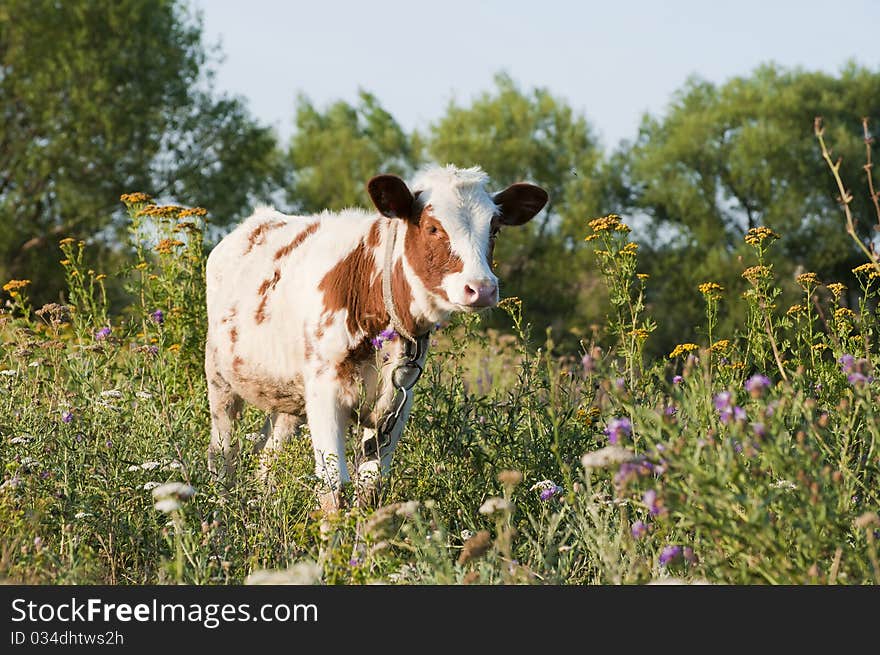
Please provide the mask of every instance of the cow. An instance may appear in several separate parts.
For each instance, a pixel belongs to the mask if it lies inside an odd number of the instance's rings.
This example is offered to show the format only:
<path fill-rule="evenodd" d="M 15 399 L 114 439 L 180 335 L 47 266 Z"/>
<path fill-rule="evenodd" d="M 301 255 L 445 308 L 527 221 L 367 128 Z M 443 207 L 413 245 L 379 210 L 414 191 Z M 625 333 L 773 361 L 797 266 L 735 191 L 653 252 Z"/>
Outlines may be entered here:
<path fill-rule="evenodd" d="M 369 491 L 389 471 L 391 459 L 412 406 L 411 387 L 425 361 L 429 332 L 456 312 L 476 312 L 496 305 L 499 298 L 499 282 L 493 270 L 493 247 L 501 227 L 523 225 L 541 211 L 549 197 L 541 187 L 519 182 L 491 195 L 486 189 L 489 177 L 479 167 L 461 168 L 450 165 L 424 168 L 409 186 L 398 176 L 383 174 L 368 180 L 367 191 L 377 211 L 355 209 L 300 216 L 286 215 L 270 207 L 260 207 L 210 251 L 206 271 L 207 330 L 205 365 L 211 420 L 209 470 L 228 487 L 234 483 L 238 448 L 232 429 L 245 401 L 268 413 L 259 447 L 263 475 L 286 440 L 306 422 L 313 446 L 320 506 L 327 513 L 339 510 L 350 477 L 345 458 L 345 437 L 352 420 L 363 426 L 363 458 L 355 481 Z"/>

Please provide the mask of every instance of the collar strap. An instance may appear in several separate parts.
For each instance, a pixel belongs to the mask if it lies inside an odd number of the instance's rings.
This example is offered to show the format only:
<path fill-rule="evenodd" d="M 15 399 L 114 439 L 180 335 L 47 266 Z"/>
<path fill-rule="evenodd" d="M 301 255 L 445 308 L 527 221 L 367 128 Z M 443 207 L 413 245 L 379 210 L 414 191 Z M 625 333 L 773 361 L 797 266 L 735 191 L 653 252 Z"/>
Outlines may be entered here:
<path fill-rule="evenodd" d="M 391 224 L 395 219 L 387 219 L 382 226 L 385 233 L 385 240 L 386 244 L 382 274 L 382 291 L 384 299 L 385 308 L 390 318 L 392 328 L 403 338 L 411 343 L 416 342 L 416 338 L 405 328 L 396 310 L 392 294 L 392 280 L 393 258 L 397 237 L 397 226 Z"/>

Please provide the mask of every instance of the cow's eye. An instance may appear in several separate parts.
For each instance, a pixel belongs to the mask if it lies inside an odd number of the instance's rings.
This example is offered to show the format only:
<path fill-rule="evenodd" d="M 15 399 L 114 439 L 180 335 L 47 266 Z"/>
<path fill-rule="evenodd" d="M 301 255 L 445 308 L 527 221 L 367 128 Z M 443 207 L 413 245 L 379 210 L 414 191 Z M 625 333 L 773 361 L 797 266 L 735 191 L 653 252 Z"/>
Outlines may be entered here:
<path fill-rule="evenodd" d="M 436 226 L 432 225 L 427 228 L 428 233 L 433 235 L 437 233 L 438 232 L 438 228 Z"/>

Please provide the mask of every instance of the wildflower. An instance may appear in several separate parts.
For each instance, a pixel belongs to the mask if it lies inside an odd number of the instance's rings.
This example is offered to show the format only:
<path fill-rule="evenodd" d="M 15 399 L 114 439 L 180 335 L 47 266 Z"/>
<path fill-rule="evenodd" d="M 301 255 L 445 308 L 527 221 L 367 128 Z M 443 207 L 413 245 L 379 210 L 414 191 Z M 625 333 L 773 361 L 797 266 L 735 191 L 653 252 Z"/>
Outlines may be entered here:
<path fill-rule="evenodd" d="M 770 269 L 768 266 L 760 265 L 749 267 L 743 271 L 742 276 L 745 279 L 753 283 L 770 276 Z"/>
<path fill-rule="evenodd" d="M 505 499 L 498 497 L 490 497 L 479 508 L 478 513 L 490 515 L 496 513 L 501 513 L 512 512 L 514 508 L 514 504 Z"/>
<path fill-rule="evenodd" d="M 667 416 L 672 416 L 676 415 L 678 410 L 676 409 L 678 408 L 673 405 L 669 405 L 664 408 L 664 415 Z"/>
<path fill-rule="evenodd" d="M 519 484 L 522 480 L 522 473 L 517 470 L 502 470 L 497 477 L 499 481 L 505 486 L 513 487 Z"/>
<path fill-rule="evenodd" d="M 713 401 L 714 406 L 716 410 L 721 411 L 729 407 L 731 403 L 732 395 L 729 391 L 725 391 L 719 393 L 714 396 Z"/>
<path fill-rule="evenodd" d="M 154 248 L 155 251 L 161 254 L 168 254 L 172 253 L 174 248 L 184 245 L 184 242 L 174 239 L 165 238 L 159 241 L 159 242 Z"/>
<path fill-rule="evenodd" d="M 849 308 L 842 307 L 835 310 L 834 317 L 837 321 L 841 321 L 845 319 L 856 320 L 856 314 Z"/>
<path fill-rule="evenodd" d="M 112 329 L 109 327 L 104 327 L 97 331 L 94 336 L 95 339 L 100 341 L 106 339 L 111 333 Z"/>
<path fill-rule="evenodd" d="M 609 214 L 609 215 L 593 220 L 589 222 L 589 226 L 594 232 L 617 231 L 615 232 L 627 233 L 631 230 L 629 227 L 621 222 L 619 216 L 615 214 Z"/>
<path fill-rule="evenodd" d="M 781 238 L 780 235 L 767 227 L 761 226 L 762 227 L 751 228 L 747 233 L 744 238 L 746 242 L 751 245 L 757 245 L 768 239 L 776 240 Z"/>
<path fill-rule="evenodd" d="M 67 266 L 71 264 L 70 260 L 66 259 L 63 259 L 58 262 L 63 266 Z"/>
<path fill-rule="evenodd" d="M 604 431 L 604 433 L 608 438 L 610 445 L 617 445 L 622 439 L 630 436 L 632 432 L 632 426 L 631 422 L 627 417 L 615 418 L 610 421 Z"/>
<path fill-rule="evenodd" d="M 81 512 L 77 512 L 74 516 L 74 519 L 79 520 L 81 520 L 85 518 L 93 516 L 93 514 L 88 512 L 83 511 L 79 511 Z"/>
<path fill-rule="evenodd" d="M 154 481 L 149 481 L 144 484 L 142 488 L 146 491 L 150 491 L 162 485 L 161 483 Z M 135 469 L 139 468 L 136 464 L 134 467 Z M 132 470 L 132 467 L 129 467 L 129 470 Z"/>
<path fill-rule="evenodd" d="M 629 242 L 620 250 L 621 254 L 628 255 L 636 255 L 638 248 L 638 244 L 634 242 Z"/>
<path fill-rule="evenodd" d="M 154 503 L 154 508 L 159 511 L 165 513 L 170 513 L 179 509 L 180 509 L 181 505 L 177 499 L 170 497 L 164 497 L 166 498 L 161 498 Z"/>
<path fill-rule="evenodd" d="M 850 354 L 844 354 L 838 360 L 841 366 L 842 371 L 846 373 L 852 372 L 855 366 L 855 357 Z"/>
<path fill-rule="evenodd" d="M 554 485 L 551 487 L 549 487 L 541 491 L 539 495 L 540 500 L 545 502 L 549 500 L 555 496 L 561 494 L 563 490 L 562 486 Z"/>
<path fill-rule="evenodd" d="M 584 454 L 581 460 L 582 464 L 585 469 L 606 468 L 618 464 L 630 462 L 635 459 L 635 454 L 631 451 L 621 446 L 612 445 L 601 449 Z"/>
<path fill-rule="evenodd" d="M 649 279 L 650 278 L 650 274 L 641 273 L 637 273 L 636 276 L 640 281 L 645 281 Z"/>
<path fill-rule="evenodd" d="M 3 290 L 9 292 L 18 290 L 27 286 L 32 282 L 28 279 L 20 280 L 13 279 L 8 282 L 3 286 Z"/>
<path fill-rule="evenodd" d="M 724 291 L 724 287 L 714 282 L 706 282 L 698 286 L 698 290 L 705 296 L 710 299 L 716 299 L 721 297 L 721 292 Z"/>
<path fill-rule="evenodd" d="M 168 346 L 168 351 L 176 353 L 181 349 L 181 344 L 175 343 Z M 154 354 L 159 351 L 157 347 L 154 346 L 150 348 L 150 353 Z"/>
<path fill-rule="evenodd" d="M 672 359 L 681 355 L 685 354 L 690 353 L 699 349 L 698 345 L 691 343 L 686 343 L 682 344 L 676 345 L 672 352 L 669 354 L 669 358 Z"/>
<path fill-rule="evenodd" d="M 764 424 L 759 422 L 756 422 L 751 424 L 752 429 L 755 435 L 759 438 L 763 439 L 766 435 L 766 428 Z"/>
<path fill-rule="evenodd" d="M 683 558 L 690 564 L 694 564 L 698 561 L 694 551 L 692 547 L 683 547 Z"/>
<path fill-rule="evenodd" d="M 599 234 L 590 234 L 592 235 L 587 235 L 584 239 L 585 242 L 590 242 L 599 238 Z"/>
<path fill-rule="evenodd" d="M 628 335 L 640 339 L 647 339 L 649 335 L 648 331 L 642 328 L 636 328 L 628 332 Z"/>
<path fill-rule="evenodd" d="M 149 315 L 154 323 L 161 325 L 164 323 L 164 314 L 161 309 L 157 309 Z"/>
<path fill-rule="evenodd" d="M 682 547 L 677 545 L 668 545 L 663 548 L 659 557 L 659 562 L 660 566 L 665 566 L 679 559 L 682 555 Z"/>
<path fill-rule="evenodd" d="M 807 289 L 811 286 L 820 284 L 816 273 L 812 272 L 808 272 L 797 276 L 796 281 L 799 285 Z"/>
<path fill-rule="evenodd" d="M 581 362 L 583 370 L 585 375 L 592 373 L 595 369 L 595 363 L 593 358 L 589 354 L 585 354 L 582 358 Z"/>
<path fill-rule="evenodd" d="M 196 216 L 203 217 L 207 215 L 207 209 L 200 207 L 190 208 L 184 209 L 180 211 L 178 217 L 180 218 L 184 218 L 192 216 Z"/>
<path fill-rule="evenodd" d="M 17 375 L 17 371 L 13 369 L 3 369 L 5 370 L 0 370 L 0 375 L 2 375 L 8 377 L 13 377 Z"/>
<path fill-rule="evenodd" d="M 856 274 L 863 273 L 868 274 L 876 271 L 877 269 L 876 264 L 872 263 L 866 263 L 852 269 L 852 273 Z"/>
<path fill-rule="evenodd" d="M 855 371 L 848 374 L 847 379 L 850 385 L 855 386 L 859 386 L 867 384 L 873 382 L 873 376 L 867 376 L 859 371 Z"/>
<path fill-rule="evenodd" d="M 726 339 L 723 339 L 718 341 L 711 345 L 710 350 L 712 352 L 724 352 L 728 350 L 730 346 L 730 341 Z"/>
<path fill-rule="evenodd" d="M 843 293 L 847 288 L 844 284 L 840 283 L 832 283 L 827 285 L 828 288 L 832 293 L 836 299 L 841 297 Z"/>
<path fill-rule="evenodd" d="M 145 193 L 139 192 L 129 193 L 120 195 L 120 201 L 126 204 L 138 204 L 150 202 L 153 199 Z"/>
<path fill-rule="evenodd" d="M 637 540 L 640 539 L 646 535 L 648 531 L 648 526 L 643 520 L 638 520 L 632 523 L 631 530 L 632 537 Z"/>
<path fill-rule="evenodd" d="M 805 312 L 806 310 L 804 306 L 799 304 L 795 304 L 790 307 L 786 312 L 786 316 L 797 316 L 797 315 Z"/>
<path fill-rule="evenodd" d="M 355 557 L 351 557 L 349 561 L 349 566 L 355 569 L 358 565 L 359 567 L 360 562 L 359 558 Z"/>
<path fill-rule="evenodd" d="M 673 384 L 677 385 L 683 382 L 683 377 L 680 375 L 675 375 L 672 380 Z"/>
<path fill-rule="evenodd" d="M 61 239 L 59 242 L 60 245 L 68 245 L 72 244 L 76 242 L 76 239 L 75 239 L 71 237 L 66 237 L 68 238 Z"/>
<path fill-rule="evenodd" d="M 760 374 L 755 374 L 745 381 L 744 386 L 747 391 L 754 397 L 760 396 L 762 391 L 771 386 L 771 380 L 766 375 Z"/>
<path fill-rule="evenodd" d="M 61 419 L 63 423 L 68 424 L 73 421 L 74 417 L 73 413 L 70 411 L 66 411 L 62 413 Z"/>
<path fill-rule="evenodd" d="M 651 516 L 658 516 L 665 514 L 666 510 L 662 502 L 658 497 L 657 492 L 653 489 L 649 489 L 644 494 L 642 500 L 643 504 L 647 506 Z"/>
<path fill-rule="evenodd" d="M 100 396 L 107 398 L 114 398 L 116 399 L 124 397 L 121 391 L 114 389 L 110 390 L 106 390 L 101 392 Z"/>

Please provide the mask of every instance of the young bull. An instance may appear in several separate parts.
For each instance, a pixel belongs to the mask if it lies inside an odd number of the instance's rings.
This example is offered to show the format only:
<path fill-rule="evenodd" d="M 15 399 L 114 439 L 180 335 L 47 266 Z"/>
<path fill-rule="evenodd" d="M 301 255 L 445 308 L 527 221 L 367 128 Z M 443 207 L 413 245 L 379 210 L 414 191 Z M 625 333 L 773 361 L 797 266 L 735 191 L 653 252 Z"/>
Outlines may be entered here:
<path fill-rule="evenodd" d="M 329 512 L 339 507 L 341 487 L 350 480 L 345 458 L 345 436 L 349 422 L 358 418 L 364 427 L 363 448 L 366 459 L 358 469 L 358 481 L 372 484 L 387 471 L 412 403 L 412 393 L 397 391 L 411 385 L 425 360 L 428 331 L 455 311 L 475 312 L 498 303 L 498 280 L 491 268 L 494 242 L 501 227 L 523 225 L 545 206 L 549 195 L 539 187 L 519 182 L 491 196 L 484 188 L 488 177 L 480 168 L 461 169 L 451 166 L 427 169 L 416 178 L 412 192 L 400 178 L 390 175 L 375 176 L 366 186 L 379 215 L 357 209 L 307 216 L 290 216 L 261 207 L 214 248 L 207 261 L 207 312 L 206 372 L 212 425 L 208 456 L 210 470 L 228 485 L 233 482 L 238 448 L 232 437 L 233 421 L 246 401 L 271 414 L 264 425 L 263 467 L 306 419 L 314 448 L 316 474 L 326 485 L 319 495 L 322 508 Z M 377 339 L 391 336 L 383 348 L 384 362 L 375 355 Z"/>

